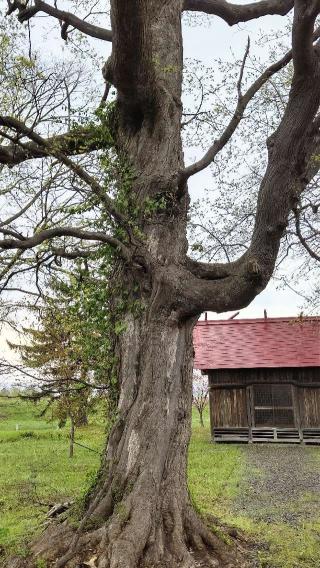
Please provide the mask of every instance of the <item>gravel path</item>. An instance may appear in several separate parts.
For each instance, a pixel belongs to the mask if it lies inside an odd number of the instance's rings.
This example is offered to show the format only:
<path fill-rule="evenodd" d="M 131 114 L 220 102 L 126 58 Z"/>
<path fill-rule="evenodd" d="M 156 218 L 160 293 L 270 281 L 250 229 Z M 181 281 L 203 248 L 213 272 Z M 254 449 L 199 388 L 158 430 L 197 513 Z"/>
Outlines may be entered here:
<path fill-rule="evenodd" d="M 245 456 L 247 473 L 244 490 L 235 505 L 235 511 L 239 514 L 243 513 L 254 519 L 270 523 L 283 522 L 295 527 L 308 519 L 319 517 L 320 505 L 320 448 L 300 445 L 291 445 L 255 444 L 242 447 Z"/>

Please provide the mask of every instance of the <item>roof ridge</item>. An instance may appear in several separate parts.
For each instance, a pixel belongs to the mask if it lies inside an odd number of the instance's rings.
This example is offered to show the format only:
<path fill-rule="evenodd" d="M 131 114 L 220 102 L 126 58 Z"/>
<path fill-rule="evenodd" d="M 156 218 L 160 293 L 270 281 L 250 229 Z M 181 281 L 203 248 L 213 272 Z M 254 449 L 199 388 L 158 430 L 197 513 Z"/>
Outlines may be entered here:
<path fill-rule="evenodd" d="M 254 323 L 267 323 L 286 322 L 290 322 L 303 323 L 307 321 L 315 321 L 320 322 L 320 316 L 305 316 L 302 318 L 299 316 L 294 316 L 290 317 L 279 317 L 257 318 L 229 319 L 211 320 L 198 320 L 197 325 L 212 325 L 227 324 L 229 325 L 245 323 L 247 324 Z"/>

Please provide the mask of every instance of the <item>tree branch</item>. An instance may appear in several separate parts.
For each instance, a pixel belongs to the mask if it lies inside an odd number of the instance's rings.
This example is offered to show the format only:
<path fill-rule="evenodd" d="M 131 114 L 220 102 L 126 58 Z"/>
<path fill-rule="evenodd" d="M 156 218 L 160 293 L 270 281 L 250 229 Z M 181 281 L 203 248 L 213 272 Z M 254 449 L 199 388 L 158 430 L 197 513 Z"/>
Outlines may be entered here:
<path fill-rule="evenodd" d="M 185 0 L 184 5 L 184 10 L 201 12 L 218 16 L 226 21 L 230 26 L 268 15 L 286 15 L 292 8 L 294 4 L 294 0 L 263 0 L 259 2 L 241 5 L 230 3 L 224 0 Z"/>
<path fill-rule="evenodd" d="M 118 251 L 125 260 L 131 260 L 131 251 L 122 243 L 117 239 L 102 232 L 87 231 L 71 227 L 57 227 L 55 228 L 46 229 L 37 233 L 31 237 L 24 237 L 20 239 L 15 238 L 13 239 L 6 239 L 0 240 L 0 248 L 4 250 L 14 249 L 25 250 L 33 248 L 48 240 L 51 240 L 56 237 L 73 237 L 78 239 L 99 241 L 110 245 Z"/>
<path fill-rule="evenodd" d="M 313 36 L 315 22 L 320 10 L 320 0 L 295 0 L 294 18 L 292 32 L 292 48 L 295 73 L 304 76 L 309 74 L 315 64 L 319 64 L 315 56 L 315 50 L 313 44 L 314 41 Z"/>
<path fill-rule="evenodd" d="M 64 250 L 66 249 L 61 247 L 57 248 L 53 247 L 52 251 L 55 256 L 71 260 L 76 260 L 74 259 L 82 258 L 86 259 L 90 258 L 95 250 L 96 249 L 91 249 L 81 250 L 77 248 L 75 249 L 71 252 Z"/>
<path fill-rule="evenodd" d="M 16 213 L 10 217 L 3 221 L 0 220 L 0 228 L 10 225 L 12 223 L 24 214 L 37 200 L 42 194 L 44 192 L 45 188 L 46 187 L 41 187 L 41 189 L 33 196 L 29 202 Z M 50 186 L 50 184 L 52 180 L 50 179 L 46 185 Z"/>
<path fill-rule="evenodd" d="M 178 277 L 184 282 L 185 306 L 182 316 L 198 314 L 206 308 L 218 312 L 247 306 L 253 298 L 265 288 L 273 273 L 280 246 L 280 241 L 286 230 L 290 212 L 297 207 L 301 194 L 309 183 L 311 178 L 319 169 L 314 159 L 320 144 L 318 120 L 317 115 L 320 104 L 320 65 L 317 60 L 302 78 L 300 64 L 295 65 L 291 88 L 285 112 L 278 128 L 269 141 L 269 158 L 267 168 L 260 187 L 254 228 L 249 248 L 237 261 L 224 265 L 206 265 L 187 262 L 185 274 Z M 311 10 L 300 11 L 301 5 L 307 2 L 296 0 L 297 12 L 294 19 L 306 18 L 307 23 L 314 14 Z M 318 13 L 320 1 L 312 3 L 313 9 Z M 302 29 L 308 24 L 298 21 L 298 28 Z"/>
<path fill-rule="evenodd" d="M 39 12 L 43 12 L 57 19 L 62 22 L 61 29 L 61 34 L 63 39 L 67 39 L 67 27 L 71 26 L 89 36 L 106 41 L 111 42 L 112 40 L 112 31 L 99 27 L 89 23 L 79 18 L 72 13 L 61 10 L 46 3 L 41 0 L 34 0 L 34 5 L 29 7 L 25 5 L 25 3 L 20 0 L 7 1 L 9 6 L 7 14 L 10 14 L 16 10 L 18 10 L 18 18 L 20 22 L 28 21 Z"/>
<path fill-rule="evenodd" d="M 290 51 L 281 59 L 277 62 L 273 64 L 263 72 L 260 76 L 249 88 L 243 96 L 241 92 L 241 83 L 243 72 L 243 67 L 247 54 L 247 49 L 241 68 L 239 80 L 237 85 L 238 95 L 238 100 L 236 108 L 232 117 L 219 139 L 215 140 L 213 144 L 202 158 L 198 161 L 186 168 L 182 174 L 183 180 L 187 179 L 192 176 L 208 167 L 213 162 L 217 155 L 229 141 L 237 128 L 243 117 L 247 107 L 256 94 L 267 81 L 276 73 L 287 65 L 292 60 L 292 51 Z M 320 27 L 318 32 L 320 36 Z"/>
<path fill-rule="evenodd" d="M 57 394 L 61 392 L 68 392 L 73 391 L 77 392 L 77 389 L 70 388 L 72 389 L 50 390 L 53 389 L 58 389 L 59 386 L 70 383 L 80 384 L 84 386 L 93 389 L 106 390 L 106 386 L 97 384 L 94 382 L 90 382 L 81 377 L 69 377 L 65 379 L 45 379 L 39 374 L 38 376 L 26 370 L 26 368 L 22 365 L 11 363 L 3 359 L 0 362 L 0 371 L 4 373 L 12 371 L 16 371 L 27 377 L 37 381 L 37 383 L 41 382 L 44 392 L 36 392 L 36 393 L 27 395 L 19 394 L 15 396 L 10 396 L 0 395 L 9 398 L 18 398 L 36 400 L 46 396 L 50 393 Z M 16 346 L 12 344 L 13 348 Z"/>
<path fill-rule="evenodd" d="M 106 193 L 103 187 L 78 164 L 74 162 L 62 152 L 59 146 L 56 146 L 56 137 L 50 142 L 43 138 L 32 129 L 28 127 L 22 122 L 15 118 L 4 116 L 0 116 L 0 125 L 14 130 L 23 136 L 27 137 L 41 149 L 45 156 L 54 156 L 62 163 L 68 167 L 72 171 L 90 187 L 94 193 L 99 198 L 106 208 L 110 215 L 124 226 L 128 226 L 126 220 L 122 214 L 117 209 L 113 200 Z"/>
<path fill-rule="evenodd" d="M 294 208 L 293 211 L 295 219 L 295 223 L 296 233 L 302 245 L 313 259 L 320 262 L 320 255 L 315 252 L 309 245 L 306 240 L 303 236 L 301 231 L 300 220 L 299 210 L 296 208 Z"/>
<path fill-rule="evenodd" d="M 234 268 L 234 263 L 206 263 L 197 261 L 193 259 L 187 257 L 186 262 L 186 266 L 189 271 L 196 276 L 201 279 L 213 280 L 217 280 L 224 279 L 233 274 Z"/>
<path fill-rule="evenodd" d="M 98 150 L 106 146 L 105 140 L 102 140 L 102 137 L 96 136 L 96 131 L 91 127 L 85 127 L 72 130 L 64 134 L 53 136 L 44 140 L 45 146 L 57 148 L 63 153 L 68 156 L 80 155 L 86 153 Z M 25 143 L 20 142 L 18 143 L 13 143 L 6 146 L 0 146 L 0 164 L 8 165 L 10 167 L 17 165 L 27 160 L 37 158 L 42 158 L 48 155 L 47 151 L 43 147 L 32 141 Z"/>
<path fill-rule="evenodd" d="M 283 58 L 266 69 L 254 83 L 250 87 L 243 96 L 241 92 L 241 84 L 245 62 L 248 52 L 247 48 L 241 67 L 240 74 L 237 86 L 238 94 L 238 102 L 234 114 L 219 139 L 215 140 L 213 144 L 202 158 L 197 162 L 187 167 L 181 175 L 183 180 L 187 179 L 203 170 L 213 163 L 217 155 L 224 147 L 228 143 L 242 119 L 245 111 L 249 104 L 256 94 L 261 88 L 271 77 L 282 69 L 292 61 L 293 55 L 293 50 L 288 51 Z M 320 27 L 318 27 L 312 35 L 312 43 L 316 41 L 320 38 Z"/>

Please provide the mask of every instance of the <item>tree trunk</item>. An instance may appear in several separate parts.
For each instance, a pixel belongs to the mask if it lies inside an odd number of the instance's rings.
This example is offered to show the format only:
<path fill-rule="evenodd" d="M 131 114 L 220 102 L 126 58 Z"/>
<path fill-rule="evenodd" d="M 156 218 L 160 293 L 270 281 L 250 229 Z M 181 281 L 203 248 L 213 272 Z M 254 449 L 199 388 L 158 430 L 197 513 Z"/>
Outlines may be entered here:
<path fill-rule="evenodd" d="M 103 482 L 89 510 L 92 519 L 100 524 L 112 515 L 107 532 L 108 551 L 102 551 L 110 565 L 119 567 L 150 566 L 159 562 L 172 566 L 188 556 L 185 535 L 191 512 L 186 484 L 186 455 L 190 434 L 191 407 L 192 335 L 193 321 L 188 321 L 182 327 L 165 316 L 153 314 L 152 320 L 139 322 L 128 316 L 128 328 L 122 340 L 120 414 L 119 421 L 112 434 L 106 456 L 105 464 L 110 466 L 108 478 Z"/>
<path fill-rule="evenodd" d="M 75 426 L 78 427 L 83 427 L 88 426 L 88 419 L 87 410 L 85 406 L 82 406 L 77 413 L 77 415 L 75 421 Z"/>
<path fill-rule="evenodd" d="M 98 483 L 76 533 L 67 524 L 47 531 L 33 548 L 34 557 L 44 559 L 56 568 L 84 565 L 100 568 L 179 568 L 246 566 L 243 557 L 237 554 L 237 547 L 228 546 L 213 534 L 198 517 L 191 504 L 187 484 L 187 452 L 191 428 L 192 392 L 192 330 L 201 310 L 203 299 L 201 290 L 194 292 L 190 280 L 202 281 L 185 270 L 187 249 L 186 227 L 189 201 L 185 181 L 181 182 L 181 172 L 184 168 L 181 135 L 181 92 L 183 63 L 182 50 L 181 17 L 182 2 L 167 0 L 160 5 L 154 0 L 112 0 L 113 54 L 104 74 L 118 89 L 115 134 L 118 157 L 125 158 L 134 175 L 126 200 L 131 220 L 128 239 L 133 248 L 137 235 L 143 235 L 136 253 L 145 261 L 131 266 L 123 264 L 117 272 L 117 289 L 126 290 L 131 303 L 139 303 L 138 316 L 129 309 L 124 320 L 127 327 L 118 340 L 118 377 L 120 393 L 117 421 L 111 432 Z M 227 305 L 226 294 L 223 289 L 219 296 L 223 305 Z M 148 216 L 148 209 L 152 205 L 152 215 Z M 192 290 L 191 301 L 187 294 Z"/>
<path fill-rule="evenodd" d="M 238 562 L 235 547 L 228 548 L 225 544 L 212 534 L 195 513 L 191 504 L 187 484 L 187 452 L 191 430 L 192 392 L 192 369 L 193 357 L 192 334 L 195 318 L 180 322 L 169 317 L 167 313 L 151 309 L 138 319 L 128 314 L 126 321 L 126 329 L 120 340 L 121 357 L 119 374 L 121 387 L 117 422 L 112 431 L 103 461 L 100 480 L 86 511 L 76 535 L 70 535 L 64 527 L 64 537 L 58 532 L 56 538 L 50 533 L 35 545 L 34 552 L 49 560 L 59 558 L 54 567 L 74 567 L 95 557 L 95 565 L 99 568 L 169 568 L 180 567 L 187 568 L 219 566 L 237 566 Z M 244 566 L 243 560 L 239 558 L 239 565 Z"/>
<path fill-rule="evenodd" d="M 69 438 L 70 442 L 69 447 L 69 458 L 73 458 L 74 452 L 74 443 L 75 431 L 75 427 L 74 420 L 72 415 L 70 415 L 70 433 Z"/>

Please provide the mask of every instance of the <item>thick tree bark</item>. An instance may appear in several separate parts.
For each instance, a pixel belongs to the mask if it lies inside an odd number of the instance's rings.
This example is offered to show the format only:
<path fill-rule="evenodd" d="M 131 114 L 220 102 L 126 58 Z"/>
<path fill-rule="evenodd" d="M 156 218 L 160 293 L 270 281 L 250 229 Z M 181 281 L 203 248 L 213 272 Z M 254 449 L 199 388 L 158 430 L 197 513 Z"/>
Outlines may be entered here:
<path fill-rule="evenodd" d="M 293 0 L 264 0 L 256 2 L 251 2 L 245 5 L 241 5 L 229 2 L 225 0 L 184 0 L 184 10 L 188 10 L 192 11 L 201 12 L 218 16 L 224 19 L 230 26 L 268 14 L 275 14 L 286 15 L 292 8 L 294 3 Z"/>
<path fill-rule="evenodd" d="M 191 504 L 186 481 L 187 452 L 190 436 L 192 401 L 192 369 L 193 357 L 192 332 L 195 319 L 180 322 L 172 320 L 166 310 L 153 312 L 151 307 L 140 319 L 128 314 L 127 328 L 120 341 L 121 361 L 119 372 L 121 388 L 117 423 L 112 432 L 104 459 L 100 481 L 90 500 L 79 531 L 76 536 L 58 531 L 55 538 L 47 532 L 34 548 L 34 554 L 49 561 L 58 560 L 56 567 L 65 566 L 74 567 L 95 557 L 95 566 L 102 568 L 149 568 L 153 566 L 171 568 L 178 566 L 186 568 L 222 566 L 245 566 L 244 560 L 234 547 L 229 547 L 212 534 L 195 513 Z"/>

